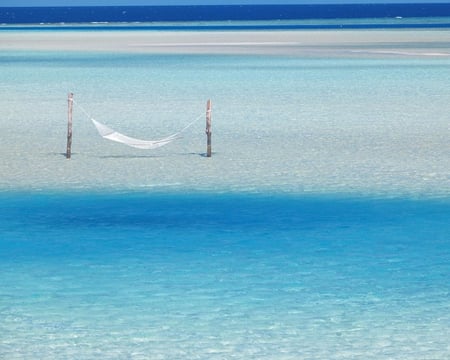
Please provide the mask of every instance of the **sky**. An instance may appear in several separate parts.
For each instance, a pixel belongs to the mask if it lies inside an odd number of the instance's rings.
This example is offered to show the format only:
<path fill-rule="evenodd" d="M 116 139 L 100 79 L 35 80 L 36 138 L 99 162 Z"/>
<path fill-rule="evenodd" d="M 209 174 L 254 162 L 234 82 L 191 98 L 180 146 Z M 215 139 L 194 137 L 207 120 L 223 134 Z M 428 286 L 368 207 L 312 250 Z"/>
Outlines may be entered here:
<path fill-rule="evenodd" d="M 25 6 L 105 6 L 109 5 L 113 6 L 122 5 L 126 6 L 135 5 L 232 5 L 239 4 L 243 5 L 256 4 L 319 4 L 323 3 L 334 4 L 357 3 L 365 4 L 370 3 L 450 3 L 450 0 L 0 0 L 0 6 L 8 7 Z"/>

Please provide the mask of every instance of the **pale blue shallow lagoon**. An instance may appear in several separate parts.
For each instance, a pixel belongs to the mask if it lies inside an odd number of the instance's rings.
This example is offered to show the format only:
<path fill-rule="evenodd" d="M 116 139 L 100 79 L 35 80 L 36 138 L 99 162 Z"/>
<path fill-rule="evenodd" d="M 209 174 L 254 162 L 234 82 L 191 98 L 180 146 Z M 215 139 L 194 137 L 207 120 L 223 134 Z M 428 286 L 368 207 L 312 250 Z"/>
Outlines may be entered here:
<path fill-rule="evenodd" d="M 450 34 L 445 30 L 294 32 L 78 31 L 4 31 L 0 32 L 0 307 L 0 359 L 419 359 L 450 359 L 450 133 L 449 124 Z M 90 117 L 127 135 L 144 139 L 157 139 L 174 133 L 196 120 L 176 141 L 156 150 L 142 151 L 100 138 Z M 67 92 L 74 92 L 72 159 L 66 161 Z M 212 99 L 213 155 L 206 159 L 205 108 L 207 99 Z"/>
<path fill-rule="evenodd" d="M 172 359 L 186 358 L 193 359 L 351 359 L 446 359 L 450 353 L 448 338 L 450 327 L 450 203 L 443 200 L 384 199 L 318 196 L 179 194 L 95 193 L 62 194 L 1 193 L 0 286 L 0 356 L 5 359 L 51 358 Z"/>

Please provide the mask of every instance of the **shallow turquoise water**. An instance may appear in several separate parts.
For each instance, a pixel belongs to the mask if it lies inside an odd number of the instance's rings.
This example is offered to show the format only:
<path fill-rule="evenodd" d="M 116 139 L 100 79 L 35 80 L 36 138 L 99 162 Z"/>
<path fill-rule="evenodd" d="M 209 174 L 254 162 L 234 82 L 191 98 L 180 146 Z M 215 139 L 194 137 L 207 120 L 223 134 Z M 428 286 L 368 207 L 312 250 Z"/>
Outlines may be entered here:
<path fill-rule="evenodd" d="M 341 58 L 237 55 L 195 55 L 38 51 L 5 51 L 0 53 L 0 134 L 0 359 L 92 359 L 97 358 L 132 359 L 444 359 L 449 357 L 450 291 L 450 238 L 448 100 L 449 58 L 414 54 L 414 43 L 396 55 L 369 53 L 374 49 L 356 48 L 368 52 Z M 213 158 L 204 158 L 204 122 L 190 128 L 181 140 L 150 154 L 102 140 L 79 107 L 74 110 L 74 150 L 72 160 L 65 160 L 67 91 L 75 91 L 75 100 L 100 121 L 129 135 L 150 139 L 177 131 L 204 111 L 206 99 L 213 99 Z"/>
<path fill-rule="evenodd" d="M 450 61 L 445 57 L 427 57 L 356 54 L 353 58 L 316 58 L 292 56 L 141 54 L 133 53 L 4 51 L 0 56 L 0 73 L 4 81 L 0 87 L 1 122 L 0 131 L 5 135 L 0 143 L 0 189 L 135 189 L 150 188 L 219 191 L 271 191 L 331 193 L 444 196 L 449 194 L 450 145 L 448 128 Z M 101 139 L 83 109 L 104 124 L 127 135 L 150 140 L 158 139 L 178 131 L 195 119 L 201 119 L 185 132 L 182 139 L 155 151 L 145 152 Z M 71 162 L 65 162 L 62 155 L 66 148 L 67 91 L 75 92 L 73 155 Z M 208 162 L 200 156 L 206 149 L 203 118 L 207 98 L 213 101 L 213 160 Z M 401 49 L 407 54 L 413 50 Z"/>
<path fill-rule="evenodd" d="M 444 359 L 450 354 L 448 345 L 450 294 L 450 204 L 445 200 L 381 199 L 316 196 L 178 194 L 110 193 L 81 193 L 70 195 L 59 193 L 2 193 L 0 207 L 0 277 L 1 357 L 11 359 L 36 358 L 152 358 L 157 359 L 190 358 L 210 358 L 335 359 L 364 357 L 371 359 Z"/>

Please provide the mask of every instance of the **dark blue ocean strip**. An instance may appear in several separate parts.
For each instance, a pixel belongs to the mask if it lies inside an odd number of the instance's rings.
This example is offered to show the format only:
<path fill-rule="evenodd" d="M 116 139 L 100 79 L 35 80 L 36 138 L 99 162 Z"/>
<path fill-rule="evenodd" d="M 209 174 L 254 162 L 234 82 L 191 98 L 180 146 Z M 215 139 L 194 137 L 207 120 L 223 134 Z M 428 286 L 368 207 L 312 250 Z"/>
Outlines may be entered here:
<path fill-rule="evenodd" d="M 411 199 L 405 198 L 391 199 L 351 198 L 328 195 L 293 196 L 270 194 L 253 195 L 249 194 L 236 194 L 166 193 L 156 194 L 135 192 L 125 194 L 82 192 L 73 194 L 55 193 L 10 193 L 0 193 L 0 230 L 8 228 L 19 229 L 23 226 L 35 226 L 51 229 L 59 227 L 115 227 L 119 226 L 156 228 L 163 227 L 179 227 L 184 229 L 215 226 L 226 229 L 234 226 L 248 228 L 274 227 L 272 229 L 295 229 L 300 227 L 321 226 L 328 223 L 353 224 L 357 226 L 362 223 L 400 223 L 409 217 L 416 217 L 423 220 L 435 221 L 449 228 L 450 203 L 448 199 Z"/>
<path fill-rule="evenodd" d="M 219 5 L 187 6 L 129 6 L 59 7 L 0 7 L 0 23 L 9 24 L 72 23 L 108 22 L 167 22 L 190 21 L 239 21 L 268 20 L 333 19 L 381 18 L 410 17 L 441 17 L 450 16 L 450 4 L 426 3 L 419 4 L 363 4 L 319 5 Z"/>

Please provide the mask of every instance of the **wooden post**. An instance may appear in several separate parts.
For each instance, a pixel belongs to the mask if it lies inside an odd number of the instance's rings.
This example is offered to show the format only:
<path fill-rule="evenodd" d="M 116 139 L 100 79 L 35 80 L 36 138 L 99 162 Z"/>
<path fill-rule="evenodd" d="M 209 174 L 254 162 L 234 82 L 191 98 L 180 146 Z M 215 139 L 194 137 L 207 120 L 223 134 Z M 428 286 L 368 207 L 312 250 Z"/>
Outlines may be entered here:
<path fill-rule="evenodd" d="M 67 143 L 66 158 L 69 159 L 71 158 L 72 135 L 72 119 L 73 99 L 73 93 L 69 93 L 68 96 L 68 122 L 67 139 Z"/>
<path fill-rule="evenodd" d="M 206 124 L 207 144 L 207 151 L 206 155 L 207 157 L 211 157 L 212 152 L 211 149 L 211 100 L 208 100 L 207 102 L 206 115 Z"/>

